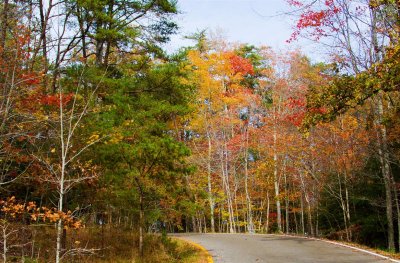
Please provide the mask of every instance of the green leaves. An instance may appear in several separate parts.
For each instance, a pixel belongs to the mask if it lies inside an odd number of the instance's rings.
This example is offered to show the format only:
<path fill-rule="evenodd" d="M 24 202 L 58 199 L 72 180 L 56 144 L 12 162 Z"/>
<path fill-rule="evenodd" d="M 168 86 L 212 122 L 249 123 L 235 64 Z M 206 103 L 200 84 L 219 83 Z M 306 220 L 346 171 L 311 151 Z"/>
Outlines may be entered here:
<path fill-rule="evenodd" d="M 307 98 L 307 104 L 308 112 L 305 120 L 302 128 L 307 129 L 319 122 L 327 122 L 333 120 L 339 115 L 350 109 L 364 104 L 370 98 L 380 92 L 393 92 L 398 90 L 400 86 L 400 46 L 398 45 L 388 49 L 386 58 L 369 69 L 354 76 L 350 75 L 341 75 L 333 76 L 332 80 L 323 85 L 310 87 Z"/>

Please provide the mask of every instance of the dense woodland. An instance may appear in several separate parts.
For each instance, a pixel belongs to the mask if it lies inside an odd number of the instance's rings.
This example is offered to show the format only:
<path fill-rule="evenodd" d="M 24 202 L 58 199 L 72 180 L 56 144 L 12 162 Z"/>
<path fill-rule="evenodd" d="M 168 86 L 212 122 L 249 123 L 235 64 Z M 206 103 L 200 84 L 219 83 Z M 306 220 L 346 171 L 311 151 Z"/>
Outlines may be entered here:
<path fill-rule="evenodd" d="M 146 247 L 155 242 L 153 233 L 163 233 L 162 240 L 166 245 L 165 232 L 285 233 L 321 237 L 358 243 L 394 252 L 400 252 L 400 140 L 400 96 L 400 2 L 396 0 L 346 0 L 288 1 L 295 19 L 290 43 L 303 37 L 321 44 L 331 59 L 319 63 L 313 62 L 299 50 L 277 52 L 268 47 L 234 43 L 202 31 L 190 34 L 193 46 L 182 48 L 174 54 L 167 54 L 163 46 L 178 29 L 173 17 L 179 12 L 174 0 L 2 0 L 0 12 L 0 252 L 3 262 L 23 258 L 28 262 L 92 262 L 97 255 L 104 255 L 112 241 L 116 247 L 128 246 L 131 254 L 146 258 Z"/>

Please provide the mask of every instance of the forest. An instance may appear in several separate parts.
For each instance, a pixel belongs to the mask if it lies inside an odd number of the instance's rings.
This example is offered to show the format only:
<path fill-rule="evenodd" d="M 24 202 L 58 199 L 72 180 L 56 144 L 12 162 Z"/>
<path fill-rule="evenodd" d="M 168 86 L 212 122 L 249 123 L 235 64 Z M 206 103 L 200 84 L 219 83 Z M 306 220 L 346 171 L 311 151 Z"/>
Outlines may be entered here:
<path fill-rule="evenodd" d="M 294 18 L 293 31 L 288 43 L 304 38 L 319 43 L 328 51 L 330 60 L 315 62 L 298 49 L 277 51 L 269 47 L 232 42 L 201 29 L 186 37 L 194 43 L 170 55 L 163 47 L 177 31 L 178 2 L 174 0 L 3 0 L 0 5 L 0 258 L 4 262 L 137 262 L 182 262 L 190 247 L 179 248 L 166 234 L 179 232 L 288 234 L 323 238 L 358 244 L 395 254 L 400 252 L 400 0 L 285 0 Z"/>

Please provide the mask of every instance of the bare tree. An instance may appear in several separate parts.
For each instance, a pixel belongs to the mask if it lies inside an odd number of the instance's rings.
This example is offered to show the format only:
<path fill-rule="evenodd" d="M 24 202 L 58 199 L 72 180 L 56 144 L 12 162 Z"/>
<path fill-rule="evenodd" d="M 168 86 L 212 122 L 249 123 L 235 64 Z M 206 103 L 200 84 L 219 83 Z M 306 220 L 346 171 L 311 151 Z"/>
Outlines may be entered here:
<path fill-rule="evenodd" d="M 64 93 L 62 85 L 59 85 L 58 92 L 58 113 L 54 112 L 53 116 L 48 116 L 47 125 L 53 129 L 48 132 L 52 135 L 45 140 L 51 139 L 53 144 L 47 153 L 45 149 L 48 145 L 47 141 L 43 147 L 36 147 L 36 151 L 32 153 L 33 157 L 43 165 L 48 171 L 50 176 L 44 180 L 56 186 L 58 195 L 57 206 L 58 211 L 64 211 L 64 199 L 66 194 L 76 185 L 85 181 L 93 179 L 97 176 L 94 169 L 85 169 L 81 164 L 79 157 L 90 147 L 99 142 L 107 137 L 94 134 L 84 140 L 79 132 L 82 124 L 86 118 L 90 113 L 98 86 L 94 89 L 84 101 L 79 101 L 79 94 L 84 85 L 80 82 L 76 88 L 71 101 L 68 102 L 68 94 Z M 58 263 L 61 261 L 63 249 L 62 247 L 63 225 L 62 219 L 59 219 L 57 223 L 56 262 Z M 74 172 L 71 171 L 79 169 Z"/>

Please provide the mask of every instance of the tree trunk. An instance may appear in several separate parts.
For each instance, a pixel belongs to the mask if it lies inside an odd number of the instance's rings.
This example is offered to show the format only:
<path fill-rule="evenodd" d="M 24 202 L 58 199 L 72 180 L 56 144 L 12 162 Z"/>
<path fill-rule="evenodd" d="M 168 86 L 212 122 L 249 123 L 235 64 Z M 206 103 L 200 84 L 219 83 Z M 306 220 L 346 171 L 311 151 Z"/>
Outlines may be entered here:
<path fill-rule="evenodd" d="M 245 193 L 246 197 L 247 215 L 247 231 L 252 234 L 254 233 L 254 227 L 252 211 L 252 205 L 248 189 L 248 176 L 249 178 L 248 167 L 248 128 L 250 127 L 246 127 L 245 136 L 245 152 L 244 157 L 245 165 L 244 163 L 245 181 Z"/>
<path fill-rule="evenodd" d="M 57 230 L 56 249 L 56 263 L 60 263 L 61 259 L 62 242 L 63 228 L 63 224 L 62 219 L 59 219 L 57 223 Z M 63 207 L 63 199 L 64 195 L 63 190 L 63 185 L 62 183 L 62 188 L 60 189 L 58 206 L 58 210 L 61 211 L 62 211 Z"/>
<path fill-rule="evenodd" d="M 95 53 L 96 55 L 96 66 L 102 66 L 103 60 L 103 53 L 104 41 L 100 39 L 96 39 Z M 101 27 L 101 24 L 99 24 L 99 27 Z"/>
<path fill-rule="evenodd" d="M 269 224 L 270 208 L 270 204 L 269 191 L 267 191 L 267 208 L 266 215 L 267 215 L 266 222 L 266 226 L 265 228 L 267 235 L 269 231 Z"/>
<path fill-rule="evenodd" d="M 394 182 L 394 178 L 392 178 L 393 180 L 392 184 L 393 188 L 393 192 L 395 196 L 395 200 L 397 216 L 397 220 L 398 236 L 398 251 L 400 251 L 400 207 L 399 202 L 398 193 L 395 181 Z"/>
<path fill-rule="evenodd" d="M 139 218 L 139 254 L 142 259 L 143 259 L 144 254 L 143 245 L 143 238 L 144 232 L 143 234 L 144 228 L 144 210 L 143 199 L 143 195 L 140 191 L 139 200 L 140 207 Z"/>
<path fill-rule="evenodd" d="M 204 212 L 202 213 L 203 217 L 202 215 L 204 226 L 204 233 L 205 233 L 209 232 L 207 230 L 207 222 L 206 217 Z"/>
<path fill-rule="evenodd" d="M 236 226 L 235 226 L 233 210 L 232 200 L 229 182 L 228 171 L 228 167 L 227 169 L 228 164 L 228 160 L 226 149 L 227 149 L 225 137 L 225 132 L 224 134 L 224 138 L 223 145 L 221 151 L 221 169 L 223 182 L 223 186 L 225 190 L 225 193 L 227 197 L 227 202 L 229 218 L 229 233 L 235 233 L 235 230 Z"/>
<path fill-rule="evenodd" d="M 210 230 L 213 234 L 215 231 L 215 224 L 214 213 L 215 205 L 213 196 L 212 191 L 212 180 L 211 176 L 212 172 L 211 169 L 212 149 L 211 136 L 209 131 L 207 132 L 208 146 L 208 150 L 207 169 L 208 191 L 208 197 L 210 209 L 210 220 L 211 228 Z"/>
<path fill-rule="evenodd" d="M 49 3 L 49 8 L 45 16 L 44 9 L 43 0 L 39 0 L 39 8 L 41 29 L 40 41 L 42 45 L 42 50 L 43 54 L 41 55 L 43 56 L 44 74 L 47 74 L 48 70 L 47 46 L 47 42 L 46 35 L 48 18 L 50 14 L 50 11 L 52 7 L 52 1 L 50 0 Z M 46 86 L 46 77 L 44 80 L 44 86 Z M 40 46 L 39 44 L 39 48 L 40 50 Z"/>
<path fill-rule="evenodd" d="M 278 168 L 278 158 L 276 146 L 277 142 L 277 134 L 276 127 L 274 127 L 273 141 L 274 145 L 274 152 L 273 156 L 274 162 L 274 184 L 275 194 L 276 204 L 277 216 L 277 220 L 278 232 L 282 232 L 281 216 L 281 212 L 280 193 L 279 187 Z"/>
<path fill-rule="evenodd" d="M 305 227 L 304 212 L 304 207 L 303 194 L 302 194 L 300 199 L 301 209 L 301 227 L 302 233 L 304 236 L 305 232 Z"/>
<path fill-rule="evenodd" d="M 6 222 L 4 222 L 4 224 L 2 228 L 2 232 L 3 246 L 3 263 L 6 263 L 7 261 L 7 251 L 8 253 L 7 241 L 8 237 L 7 228 Z"/>
<path fill-rule="evenodd" d="M 82 56 L 84 60 L 85 64 L 86 63 L 87 55 L 87 48 L 86 39 L 87 33 L 85 29 L 84 28 L 84 20 L 81 10 L 78 4 L 77 7 L 77 18 L 81 35 L 82 51 Z"/>
<path fill-rule="evenodd" d="M 293 215 L 293 216 L 295 227 L 295 233 L 298 234 L 298 223 L 297 218 L 297 214 L 294 210 Z M 295 203 L 293 201 L 293 207 L 295 207 Z"/>
<path fill-rule="evenodd" d="M 196 213 L 197 223 L 198 229 L 198 233 L 202 233 L 202 222 L 201 217 L 198 211 Z"/>
<path fill-rule="evenodd" d="M 108 66 L 109 62 L 109 58 L 111 50 L 111 46 L 113 41 L 112 39 L 108 39 L 105 43 L 106 47 L 105 50 L 103 66 L 106 67 Z M 108 25 L 108 30 L 110 30 L 114 28 L 113 21 L 113 14 L 114 0 L 110 1 L 108 8 L 108 20 L 109 18 Z"/>
<path fill-rule="evenodd" d="M 340 177 L 340 175 L 338 172 L 337 176 L 339 184 L 339 197 L 340 205 L 342 209 L 343 219 L 346 236 L 346 241 L 350 241 L 349 228 L 347 217 L 347 210 L 346 201 L 344 197 L 343 196 L 342 181 Z"/>
<path fill-rule="evenodd" d="M 63 211 L 63 207 L 65 191 L 65 170 L 66 166 L 65 149 L 64 140 L 63 127 L 61 124 L 61 146 L 62 154 L 60 178 L 58 183 L 59 183 L 58 187 L 59 195 L 58 206 L 57 210 L 61 212 Z M 60 263 L 61 259 L 62 245 L 63 227 L 63 223 L 62 219 L 59 219 L 57 223 L 57 227 L 56 248 L 56 263 Z M 62 120 L 61 118 L 61 122 L 62 124 Z"/>
<path fill-rule="evenodd" d="M 311 236 L 314 236 L 314 229 L 312 219 L 312 211 L 310 201 L 308 197 L 306 196 L 307 209 L 308 219 L 308 228 Z"/>
<path fill-rule="evenodd" d="M 262 232 L 262 228 L 261 230 L 262 225 L 263 211 L 264 206 L 263 201 L 262 199 L 261 202 L 259 210 L 260 212 L 258 220 L 258 229 L 257 227 L 258 232 Z"/>
<path fill-rule="evenodd" d="M 345 193 L 346 215 L 348 226 L 349 228 L 351 225 L 350 207 L 349 194 L 347 182 L 347 174 L 348 173 L 344 172 L 345 174 L 344 183 Z M 352 239 L 352 233 L 350 227 L 347 231 L 348 235 L 348 241 L 351 241 Z"/>
<path fill-rule="evenodd" d="M 315 230 L 315 236 L 318 237 L 319 235 L 319 200 L 317 200 L 316 203 L 316 214 L 315 219 L 316 217 Z"/>
<path fill-rule="evenodd" d="M 394 234 L 393 213 L 393 209 L 392 184 L 392 179 L 390 167 L 387 140 L 387 133 L 385 124 L 383 122 L 383 114 L 384 116 L 383 107 L 383 95 L 379 93 L 378 97 L 377 126 L 377 131 L 378 145 L 377 145 L 383 180 L 384 181 L 386 202 L 386 210 L 388 238 L 388 248 L 391 252 L 395 250 Z"/>
<path fill-rule="evenodd" d="M 194 215 L 191 216 L 192 226 L 192 232 L 196 232 L 194 233 L 198 232 L 198 229 L 196 220 Z"/>
<path fill-rule="evenodd" d="M 239 213 L 238 204 L 237 198 L 238 200 L 236 188 L 235 186 L 234 196 L 233 200 L 234 204 L 235 213 L 234 213 L 237 219 L 238 218 L 240 217 Z M 236 228 L 235 230 L 240 233 L 241 231 L 240 226 L 236 224 Z M 244 214 L 244 218 L 248 217 L 246 216 L 248 215 Z"/>
<path fill-rule="evenodd" d="M 223 232 L 222 219 L 222 212 L 221 203 L 219 207 L 218 220 L 218 230 L 221 234 Z"/>
<path fill-rule="evenodd" d="M 1 17 L 1 21 L 0 44 L 0 53 L 1 51 L 4 57 L 5 51 L 5 44 L 7 35 L 8 21 L 8 14 L 9 4 L 9 0 L 4 0 L 2 13 Z"/>
<path fill-rule="evenodd" d="M 286 173 L 284 173 L 285 187 L 285 212 L 286 228 L 286 234 L 289 234 L 289 202 L 288 193 L 287 180 Z"/>

